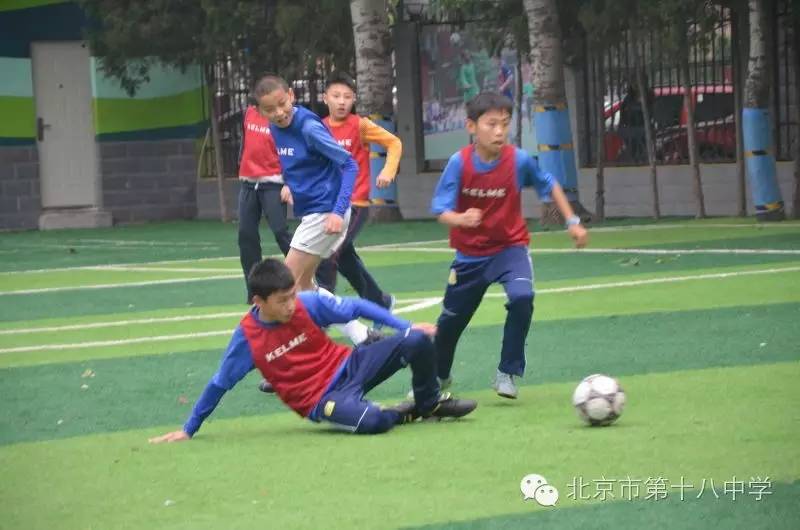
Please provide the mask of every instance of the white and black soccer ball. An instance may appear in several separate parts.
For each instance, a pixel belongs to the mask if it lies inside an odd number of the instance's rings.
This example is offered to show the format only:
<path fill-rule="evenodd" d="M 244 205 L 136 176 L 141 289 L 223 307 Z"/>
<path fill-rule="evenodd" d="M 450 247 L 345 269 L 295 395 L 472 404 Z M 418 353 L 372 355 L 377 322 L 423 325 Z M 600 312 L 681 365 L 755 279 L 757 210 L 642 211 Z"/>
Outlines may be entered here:
<path fill-rule="evenodd" d="M 592 426 L 603 426 L 612 424 L 622 413 L 626 398 L 625 393 L 615 378 L 601 374 L 593 374 L 583 379 L 575 389 L 572 400 L 574 406 L 582 420 Z"/>

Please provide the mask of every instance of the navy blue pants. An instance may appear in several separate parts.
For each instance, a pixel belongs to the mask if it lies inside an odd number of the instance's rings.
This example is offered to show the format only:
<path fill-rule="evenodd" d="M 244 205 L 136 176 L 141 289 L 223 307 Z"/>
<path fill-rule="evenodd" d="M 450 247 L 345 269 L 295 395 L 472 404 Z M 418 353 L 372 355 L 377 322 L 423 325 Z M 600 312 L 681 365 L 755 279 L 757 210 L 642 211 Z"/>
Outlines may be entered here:
<path fill-rule="evenodd" d="M 488 287 L 495 282 L 501 284 L 506 292 L 507 300 L 506 306 L 507 314 L 498 369 L 507 374 L 523 376 L 525 367 L 525 341 L 532 321 L 534 296 L 532 264 L 526 247 L 517 246 L 507 248 L 490 258 L 475 262 L 454 261 L 451 267 L 450 275 L 443 302 L 443 309 L 437 323 L 438 327 L 435 343 L 437 355 L 438 377 L 442 379 L 450 378 L 456 346 L 460 337 L 479 305 Z"/>
<path fill-rule="evenodd" d="M 270 228 L 281 251 L 285 255 L 289 252 L 291 237 L 287 224 L 287 204 L 282 202 L 280 198 L 280 192 L 283 185 L 275 183 L 265 183 L 255 184 L 241 181 L 238 205 L 239 228 L 238 233 L 238 243 L 240 251 L 240 260 L 245 279 L 254 265 L 262 260 L 261 238 L 259 232 L 259 227 L 262 216 L 266 217 Z M 251 293 L 247 293 L 249 302 Z"/>
<path fill-rule="evenodd" d="M 365 395 L 375 387 L 406 366 L 410 367 L 412 374 L 412 384 L 418 413 L 430 412 L 436 405 L 439 397 L 439 384 L 436 376 L 435 351 L 431 339 L 419 330 L 407 330 L 368 345 L 355 348 L 346 362 L 344 370 L 335 384 L 321 399 L 310 416 L 313 420 L 326 421 L 348 431 L 364 434 L 376 434 L 388 431 L 400 422 L 402 416 L 396 411 L 385 409 L 365 399 Z"/>
<path fill-rule="evenodd" d="M 344 276 L 359 296 L 374 303 L 388 308 L 390 301 L 389 296 L 383 292 L 369 272 L 355 249 L 354 242 L 369 217 L 369 207 L 352 206 L 351 217 L 345 240 L 338 250 L 329 258 L 322 261 L 317 269 L 316 280 L 318 284 L 334 294 L 337 281 L 337 270 Z"/>

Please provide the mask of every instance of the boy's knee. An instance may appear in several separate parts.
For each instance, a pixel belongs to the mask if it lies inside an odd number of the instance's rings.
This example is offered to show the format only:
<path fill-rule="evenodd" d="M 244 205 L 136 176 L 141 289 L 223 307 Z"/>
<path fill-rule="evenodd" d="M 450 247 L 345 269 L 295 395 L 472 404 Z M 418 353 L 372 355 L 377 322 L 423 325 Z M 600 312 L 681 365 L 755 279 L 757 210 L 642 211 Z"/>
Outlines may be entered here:
<path fill-rule="evenodd" d="M 432 343 L 431 338 L 422 331 L 418 329 L 411 329 L 404 341 L 408 347 L 413 349 L 416 351 L 423 351 L 432 348 Z"/>
<path fill-rule="evenodd" d="M 376 406 L 371 406 L 366 412 L 359 423 L 355 432 L 358 434 L 378 434 L 386 432 L 393 428 L 396 423 L 396 419 L 391 412 L 383 411 Z"/>
<path fill-rule="evenodd" d="M 419 329 L 411 329 L 403 341 L 406 351 L 404 357 L 408 363 L 422 356 L 432 356 L 434 351 L 432 339 Z"/>
<path fill-rule="evenodd" d="M 533 311 L 534 299 L 534 293 L 528 290 L 514 293 L 509 293 L 509 297 L 506 306 L 509 311 L 520 311 L 528 313 Z"/>

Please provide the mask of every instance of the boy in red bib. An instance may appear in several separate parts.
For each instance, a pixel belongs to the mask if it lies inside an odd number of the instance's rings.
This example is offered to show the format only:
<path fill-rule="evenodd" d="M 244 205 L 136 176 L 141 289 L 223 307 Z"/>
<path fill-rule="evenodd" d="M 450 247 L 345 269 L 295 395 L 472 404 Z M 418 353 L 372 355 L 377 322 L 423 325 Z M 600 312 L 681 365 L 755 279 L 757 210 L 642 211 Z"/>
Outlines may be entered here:
<path fill-rule="evenodd" d="M 291 237 L 287 223 L 287 203 L 291 203 L 291 195 L 283 180 L 280 162 L 268 119 L 261 116 L 256 107 L 249 105 L 244 114 L 242 143 L 239 165 L 240 190 L 238 204 L 238 243 L 240 251 L 240 262 L 246 279 L 251 267 L 263 259 L 259 227 L 262 215 L 266 217 L 277 244 L 284 255 L 289 252 Z M 247 300 L 249 304 L 252 294 L 248 292 Z"/>
<path fill-rule="evenodd" d="M 223 396 L 252 370 L 257 368 L 272 386 L 277 397 L 300 416 L 315 422 L 326 422 L 355 433 L 374 434 L 385 432 L 397 425 L 422 417 L 460 417 L 470 413 L 477 405 L 474 401 L 455 399 L 447 393 L 441 394 L 436 376 L 435 354 L 430 337 L 437 332 L 432 324 L 413 324 L 397 318 L 383 308 L 359 298 L 338 298 L 311 291 L 296 293 L 295 279 L 287 266 L 278 260 L 266 259 L 254 266 L 248 277 L 248 286 L 253 295 L 254 306 L 243 318 L 235 330 L 218 370 L 208 383 L 182 429 L 151 439 L 152 443 L 190 440 L 219 403 Z M 331 340 L 323 329 L 332 324 L 347 322 L 360 316 L 399 330 L 396 334 L 365 346 L 352 349 Z M 391 408 L 384 408 L 365 399 L 366 393 L 408 365 L 411 371 L 415 403 L 407 402 Z"/>
<path fill-rule="evenodd" d="M 518 393 L 513 377 L 523 376 L 526 361 L 524 347 L 532 318 L 534 294 L 532 263 L 528 254 L 529 232 L 522 214 L 521 193 L 523 187 L 534 187 L 540 198 L 553 201 L 567 222 L 569 234 L 579 248 L 587 244 L 588 234 L 571 208 L 566 196 L 554 177 L 540 169 L 537 160 L 522 150 L 507 143 L 513 102 L 498 92 L 483 92 L 467 103 L 467 130 L 476 142 L 462 149 L 451 157 L 437 186 L 432 202 L 432 211 L 442 223 L 450 226 L 450 246 L 456 250 L 456 256 L 451 268 L 435 340 L 438 362 L 438 377 L 443 388 L 450 386 L 452 365 L 457 343 L 490 285 L 494 283 L 502 284 L 507 296 L 507 316 L 504 329 L 500 361 L 495 378 L 494 388 L 501 397 L 516 398 Z"/>
<path fill-rule="evenodd" d="M 389 186 L 396 176 L 402 149 L 401 140 L 367 118 L 351 113 L 357 97 L 355 83 L 351 77 L 342 71 L 332 75 L 327 84 L 324 99 L 330 113 L 323 121 L 339 145 L 348 151 L 355 160 L 359 168 L 351 198 L 351 217 L 344 242 L 331 257 L 320 264 L 316 277 L 318 284 L 334 293 L 336 285 L 337 269 L 345 277 L 360 297 L 390 309 L 393 301 L 391 295 L 384 293 L 364 265 L 354 246 L 354 242 L 369 217 L 371 176 L 370 171 L 370 143 L 377 143 L 386 149 L 386 161 L 383 169 L 376 179 L 376 186 L 381 187 Z"/>

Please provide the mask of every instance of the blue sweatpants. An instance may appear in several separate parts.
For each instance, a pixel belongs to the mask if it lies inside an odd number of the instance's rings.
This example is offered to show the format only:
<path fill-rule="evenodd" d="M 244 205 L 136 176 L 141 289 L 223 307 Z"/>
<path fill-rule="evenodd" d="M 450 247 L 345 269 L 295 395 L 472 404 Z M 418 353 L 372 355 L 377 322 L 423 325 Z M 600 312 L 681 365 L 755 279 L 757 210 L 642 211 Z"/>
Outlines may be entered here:
<path fill-rule="evenodd" d="M 450 275 L 443 302 L 443 309 L 437 323 L 438 327 L 435 343 L 436 348 L 438 377 L 444 379 L 450 377 L 456 348 L 459 339 L 479 305 L 488 287 L 495 282 L 501 284 L 506 292 L 507 300 L 506 306 L 507 312 L 498 369 L 507 374 L 522 376 L 526 365 L 525 342 L 532 321 L 534 294 L 533 270 L 527 247 L 516 246 L 507 248 L 492 256 L 478 261 L 454 261 L 451 267 Z"/>
<path fill-rule="evenodd" d="M 417 411 L 422 414 L 431 411 L 437 404 L 439 397 L 439 385 L 436 375 L 435 352 L 431 339 L 419 330 L 407 330 L 368 345 L 355 348 L 348 359 L 337 381 L 322 398 L 310 415 L 313 420 L 330 422 L 341 428 L 355 433 L 372 434 L 386 432 L 400 422 L 401 416 L 397 411 L 385 409 L 365 399 L 365 395 L 375 387 L 406 366 L 410 367 Z"/>

